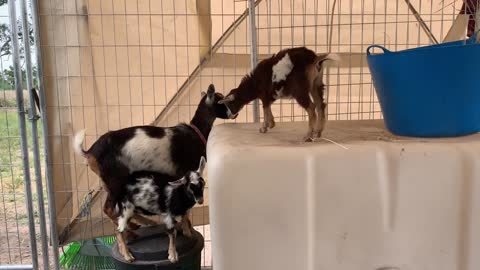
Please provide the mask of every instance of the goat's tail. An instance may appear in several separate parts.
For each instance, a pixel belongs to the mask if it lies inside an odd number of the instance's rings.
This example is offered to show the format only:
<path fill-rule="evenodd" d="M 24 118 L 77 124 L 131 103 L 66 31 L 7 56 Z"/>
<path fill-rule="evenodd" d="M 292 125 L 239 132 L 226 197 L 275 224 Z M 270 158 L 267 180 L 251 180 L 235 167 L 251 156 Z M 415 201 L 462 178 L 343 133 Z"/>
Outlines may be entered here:
<path fill-rule="evenodd" d="M 331 61 L 335 63 L 339 63 L 341 60 L 340 56 L 337 54 L 331 53 L 327 53 L 329 54 L 324 54 L 318 55 L 317 60 L 316 58 L 315 66 L 318 72 L 320 72 L 322 71 L 324 62 L 329 61 Z"/>
<path fill-rule="evenodd" d="M 78 154 L 82 156 L 85 156 L 86 152 L 87 151 L 83 150 L 82 145 L 84 141 L 85 137 L 85 133 L 86 129 L 85 129 L 76 133 L 74 137 L 73 144 L 74 151 Z"/>

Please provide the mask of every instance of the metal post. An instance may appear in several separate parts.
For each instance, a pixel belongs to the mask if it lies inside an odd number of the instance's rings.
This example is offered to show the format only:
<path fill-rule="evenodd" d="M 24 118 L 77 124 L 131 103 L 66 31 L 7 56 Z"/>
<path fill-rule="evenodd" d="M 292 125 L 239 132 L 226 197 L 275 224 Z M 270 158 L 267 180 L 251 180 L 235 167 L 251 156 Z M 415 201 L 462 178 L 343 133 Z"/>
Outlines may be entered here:
<path fill-rule="evenodd" d="M 37 72 L 39 91 L 40 108 L 41 112 L 43 132 L 45 164 L 45 175 L 47 187 L 48 205 L 50 228 L 50 235 L 52 248 L 54 268 L 56 270 L 60 270 L 59 261 L 59 256 L 58 235 L 56 223 L 56 213 L 54 192 L 52 174 L 50 164 L 50 156 L 48 146 L 48 125 L 47 121 L 46 98 L 43 77 L 42 54 L 40 43 L 39 18 L 38 0 L 31 0 L 32 8 L 32 19 L 36 52 L 37 60 Z"/>
<path fill-rule="evenodd" d="M 251 58 L 251 66 L 252 70 L 256 67 L 257 63 L 257 42 L 256 33 L 255 10 L 255 1 L 253 0 L 248 0 L 249 17 L 250 29 L 250 36 Z M 259 122 L 260 118 L 259 109 L 259 103 L 257 98 L 253 103 L 253 118 L 254 122 Z"/>
<path fill-rule="evenodd" d="M 31 188 L 30 171 L 29 164 L 26 125 L 23 94 L 22 75 L 20 61 L 18 34 L 18 29 L 16 13 L 16 2 L 13 0 L 8 1 L 11 36 L 13 51 L 13 62 L 15 78 L 16 98 L 18 114 L 20 133 L 21 143 L 22 161 L 25 185 L 26 203 L 29 225 L 30 243 L 33 269 L 38 269 L 38 258 L 36 240 L 35 225 L 33 211 L 33 201 Z"/>
<path fill-rule="evenodd" d="M 40 233 L 42 248 L 42 254 L 44 269 L 48 269 L 49 265 L 49 257 L 48 242 L 46 228 L 46 220 L 44 204 L 43 185 L 41 171 L 39 145 L 37 124 L 38 116 L 36 110 L 35 100 L 33 95 L 34 87 L 32 71 L 32 66 L 30 44 L 30 30 L 28 22 L 27 4 L 25 0 L 20 0 L 20 6 L 22 18 L 23 38 L 25 57 L 26 71 L 27 87 L 29 94 L 29 101 L 30 105 L 29 114 L 29 119 L 31 122 L 31 127 L 32 141 L 34 165 L 36 186 L 40 228 Z"/>
<path fill-rule="evenodd" d="M 415 8 L 410 2 L 410 0 L 405 0 L 411 13 L 412 13 L 418 22 L 420 26 L 425 33 L 429 38 L 431 43 L 434 44 L 439 44 L 439 43 L 421 16 Z"/>

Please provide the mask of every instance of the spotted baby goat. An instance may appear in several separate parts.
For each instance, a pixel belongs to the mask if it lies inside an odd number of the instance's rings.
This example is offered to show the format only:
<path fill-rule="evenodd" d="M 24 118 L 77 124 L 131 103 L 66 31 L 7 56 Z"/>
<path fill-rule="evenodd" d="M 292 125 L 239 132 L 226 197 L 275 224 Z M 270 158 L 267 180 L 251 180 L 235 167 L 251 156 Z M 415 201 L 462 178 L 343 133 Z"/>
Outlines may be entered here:
<path fill-rule="evenodd" d="M 196 203 L 203 204 L 203 194 L 205 182 L 202 177 L 206 162 L 204 157 L 202 157 L 197 171 L 190 171 L 180 179 L 173 182 L 169 182 L 172 178 L 168 175 L 143 171 L 133 173 L 129 178 L 124 198 L 118 205 L 119 212 L 118 225 L 118 231 L 122 232 L 126 229 L 129 219 L 133 217 L 135 213 L 139 213 L 149 215 L 160 215 L 163 219 L 170 239 L 168 253 L 168 258 L 172 263 L 178 261 L 178 257 L 175 246 L 176 234 L 176 225 L 182 224 L 183 234 L 190 237 L 192 233 L 190 227 L 184 225 L 182 219 L 187 213 Z"/>
<path fill-rule="evenodd" d="M 202 93 L 202 97 L 194 116 L 189 124 L 181 124 L 171 127 L 137 126 L 109 132 L 103 135 L 87 150 L 82 149 L 85 132 L 78 132 L 74 140 L 74 148 L 76 152 L 86 158 L 88 165 L 101 179 L 108 196 L 103 209 L 106 215 L 117 225 L 117 214 L 114 210 L 116 205 L 120 202 L 130 174 L 136 171 L 149 171 L 166 174 L 177 179 L 183 176 L 189 171 L 195 170 L 201 157 L 206 155 L 206 141 L 216 118 L 227 119 L 226 106 L 217 103 L 223 98 L 222 94 L 215 92 L 214 86 L 210 84 L 207 93 Z M 129 224 L 132 229 L 148 221 L 140 216 L 135 216 L 132 220 L 134 224 Z M 126 258 L 134 260 L 127 250 L 120 249 L 120 253 Z M 120 232 L 116 231 L 117 239 L 123 239 Z"/>
<path fill-rule="evenodd" d="M 262 101 L 264 114 L 264 122 L 259 132 L 264 133 L 275 126 L 274 118 L 271 109 L 271 104 L 277 100 L 283 98 L 296 100 L 300 106 L 306 110 L 309 118 L 309 125 L 308 132 L 304 139 L 308 141 L 320 137 L 325 125 L 325 112 L 326 104 L 324 101 L 324 84 L 322 78 L 324 62 L 328 60 L 339 61 L 339 57 L 334 54 L 324 54 L 318 55 L 313 51 L 304 47 L 297 47 L 283 50 L 269 58 L 262 60 L 251 73 L 245 76 L 238 87 L 232 90 L 220 103 L 227 105 L 229 118 L 234 119 L 245 105 L 258 98 Z M 310 94 L 313 99 L 313 103 L 310 97 Z"/>

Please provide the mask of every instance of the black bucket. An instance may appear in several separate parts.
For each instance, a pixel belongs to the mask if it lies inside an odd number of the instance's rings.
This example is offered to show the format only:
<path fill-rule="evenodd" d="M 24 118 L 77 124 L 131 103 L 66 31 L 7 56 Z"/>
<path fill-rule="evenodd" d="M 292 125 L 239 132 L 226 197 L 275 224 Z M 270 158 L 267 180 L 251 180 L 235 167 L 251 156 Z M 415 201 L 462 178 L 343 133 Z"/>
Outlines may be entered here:
<path fill-rule="evenodd" d="M 168 259 L 168 254 L 169 238 L 163 226 L 144 228 L 134 232 L 140 236 L 127 244 L 128 248 L 136 260 L 131 263 L 125 261 L 119 251 L 117 242 L 112 246 L 112 256 L 117 270 L 201 270 L 201 252 L 204 247 L 204 237 L 194 229 L 191 238 L 183 236 L 180 231 L 177 233 L 176 242 L 176 248 L 179 260 L 175 263 L 171 263 Z"/>

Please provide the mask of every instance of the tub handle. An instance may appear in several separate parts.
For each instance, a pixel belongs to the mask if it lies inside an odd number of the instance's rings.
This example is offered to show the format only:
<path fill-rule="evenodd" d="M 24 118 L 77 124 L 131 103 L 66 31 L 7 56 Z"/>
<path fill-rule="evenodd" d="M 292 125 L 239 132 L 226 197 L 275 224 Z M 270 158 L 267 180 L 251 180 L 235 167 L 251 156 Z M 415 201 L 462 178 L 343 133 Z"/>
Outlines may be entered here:
<path fill-rule="evenodd" d="M 391 51 L 390 51 L 384 47 L 379 45 L 370 45 L 367 49 L 367 55 L 371 55 L 371 54 L 370 50 L 373 48 L 377 48 L 381 49 L 384 53 L 391 53 Z"/>

